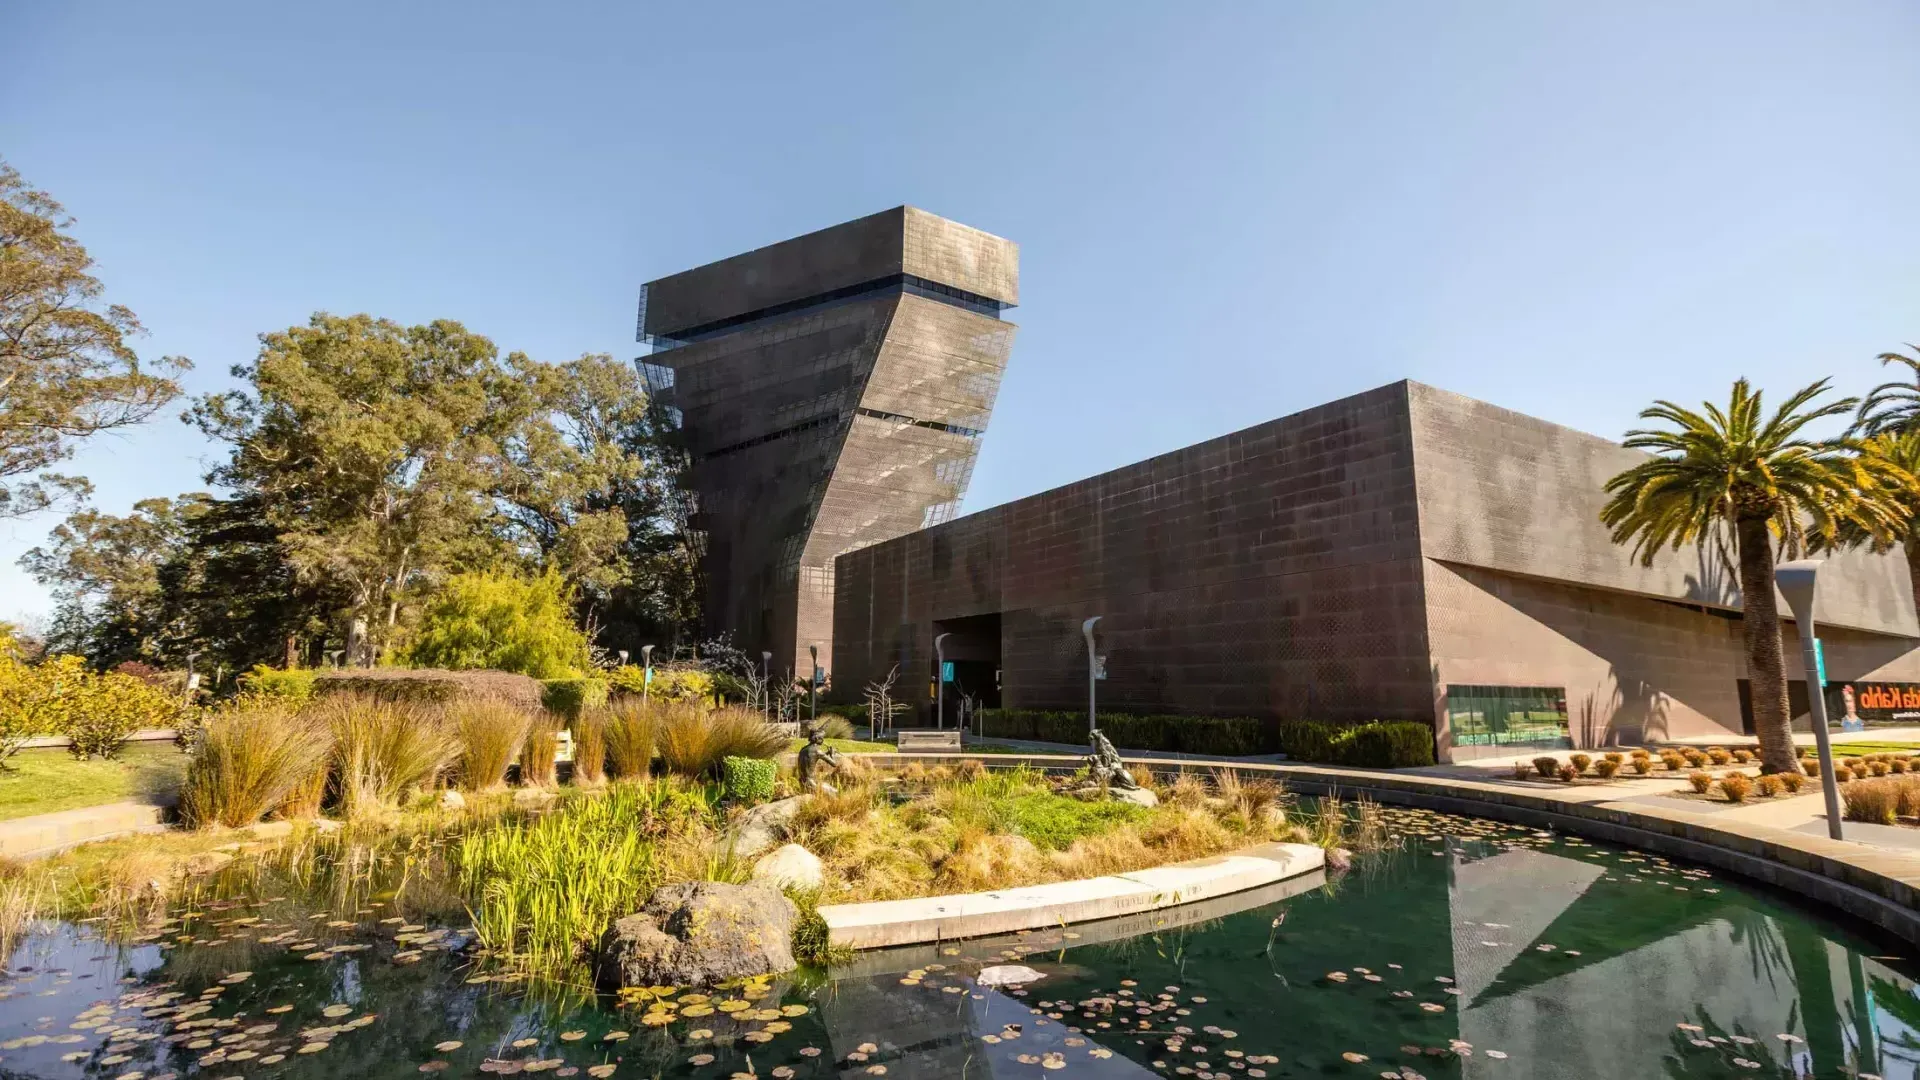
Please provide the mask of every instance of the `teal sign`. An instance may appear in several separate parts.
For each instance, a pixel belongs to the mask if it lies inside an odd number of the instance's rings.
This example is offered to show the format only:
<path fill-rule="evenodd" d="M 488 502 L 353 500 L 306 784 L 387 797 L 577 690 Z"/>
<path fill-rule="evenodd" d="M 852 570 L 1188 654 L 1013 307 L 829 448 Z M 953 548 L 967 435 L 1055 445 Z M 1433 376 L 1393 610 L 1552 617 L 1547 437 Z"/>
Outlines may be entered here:
<path fill-rule="evenodd" d="M 941 672 L 941 682 L 951 683 L 955 681 L 955 664 L 951 661 L 946 661 L 942 663 Z"/>
<path fill-rule="evenodd" d="M 1814 654 L 1816 670 L 1815 686 L 1825 687 L 1827 679 L 1824 663 L 1824 653 L 1822 641 L 1816 637 L 1814 641 Z"/>

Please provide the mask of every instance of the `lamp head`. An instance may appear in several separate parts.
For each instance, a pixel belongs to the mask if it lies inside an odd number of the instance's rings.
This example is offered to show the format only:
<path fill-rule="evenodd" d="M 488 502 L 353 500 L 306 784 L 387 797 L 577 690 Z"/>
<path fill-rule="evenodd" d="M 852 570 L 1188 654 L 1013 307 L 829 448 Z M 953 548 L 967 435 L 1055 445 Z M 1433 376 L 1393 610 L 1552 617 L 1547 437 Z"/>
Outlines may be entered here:
<path fill-rule="evenodd" d="M 1818 571 L 1823 560 L 1813 559 L 1803 559 L 1780 564 L 1775 569 L 1775 582 L 1781 593 L 1786 599 L 1796 621 L 1803 626 L 1809 625 L 1813 619 Z"/>

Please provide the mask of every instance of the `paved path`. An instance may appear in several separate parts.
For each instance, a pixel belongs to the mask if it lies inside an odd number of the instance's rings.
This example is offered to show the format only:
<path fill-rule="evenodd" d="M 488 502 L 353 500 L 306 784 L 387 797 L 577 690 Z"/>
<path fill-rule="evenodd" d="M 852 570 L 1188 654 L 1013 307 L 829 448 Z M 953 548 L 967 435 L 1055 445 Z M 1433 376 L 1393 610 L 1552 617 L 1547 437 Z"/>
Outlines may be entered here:
<path fill-rule="evenodd" d="M 0 822 L 0 858 L 29 859 L 53 854 L 84 843 L 137 833 L 165 831 L 172 799 L 162 801 L 110 803 L 9 820 Z"/>

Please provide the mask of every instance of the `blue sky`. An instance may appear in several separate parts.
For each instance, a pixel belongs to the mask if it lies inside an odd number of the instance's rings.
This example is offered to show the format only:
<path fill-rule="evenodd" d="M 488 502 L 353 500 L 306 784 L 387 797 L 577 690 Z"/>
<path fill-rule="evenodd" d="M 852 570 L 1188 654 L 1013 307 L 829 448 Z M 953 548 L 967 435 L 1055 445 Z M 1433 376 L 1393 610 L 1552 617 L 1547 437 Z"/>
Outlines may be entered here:
<path fill-rule="evenodd" d="M 1852 392 L 1879 380 L 1874 354 L 1920 338 L 1920 8 L 1910 3 L 1043 3 L 916 5 L 65 4 L 48 1 L 0 8 L 0 154 L 68 206 L 114 300 L 134 308 L 151 331 L 141 351 L 191 356 L 193 392 L 222 388 L 261 332 L 303 322 L 313 310 L 461 320 L 502 346 L 556 361 L 592 351 L 630 357 L 639 282 L 905 201 L 1022 244 L 1021 331 L 966 504 L 976 510 L 1405 376 L 1616 438 L 1653 397 L 1716 398 L 1741 374 L 1779 392 L 1829 373 Z M 100 507 L 119 512 L 141 497 L 195 490 L 216 449 L 172 417 L 88 447 L 71 467 L 95 479 Z M 46 595 L 12 565 L 55 521 L 0 525 L 0 617 L 47 609 Z"/>

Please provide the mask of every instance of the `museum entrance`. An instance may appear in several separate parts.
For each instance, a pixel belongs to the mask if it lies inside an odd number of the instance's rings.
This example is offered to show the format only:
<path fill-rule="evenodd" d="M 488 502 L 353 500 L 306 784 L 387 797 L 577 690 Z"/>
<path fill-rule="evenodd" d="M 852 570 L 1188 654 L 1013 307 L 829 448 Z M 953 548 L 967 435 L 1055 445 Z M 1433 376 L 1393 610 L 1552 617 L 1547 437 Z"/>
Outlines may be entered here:
<path fill-rule="evenodd" d="M 933 635 L 949 634 L 941 647 L 947 667 L 943 672 L 937 662 L 930 674 L 931 681 L 945 679 L 944 714 L 938 726 L 953 728 L 965 722 L 969 729 L 975 729 L 972 714 L 983 708 L 998 708 L 1000 704 L 1001 648 L 1001 620 L 999 612 L 954 619 L 936 620 L 933 625 Z M 929 701 L 938 700 L 940 687 L 936 681 L 930 683 Z"/>

